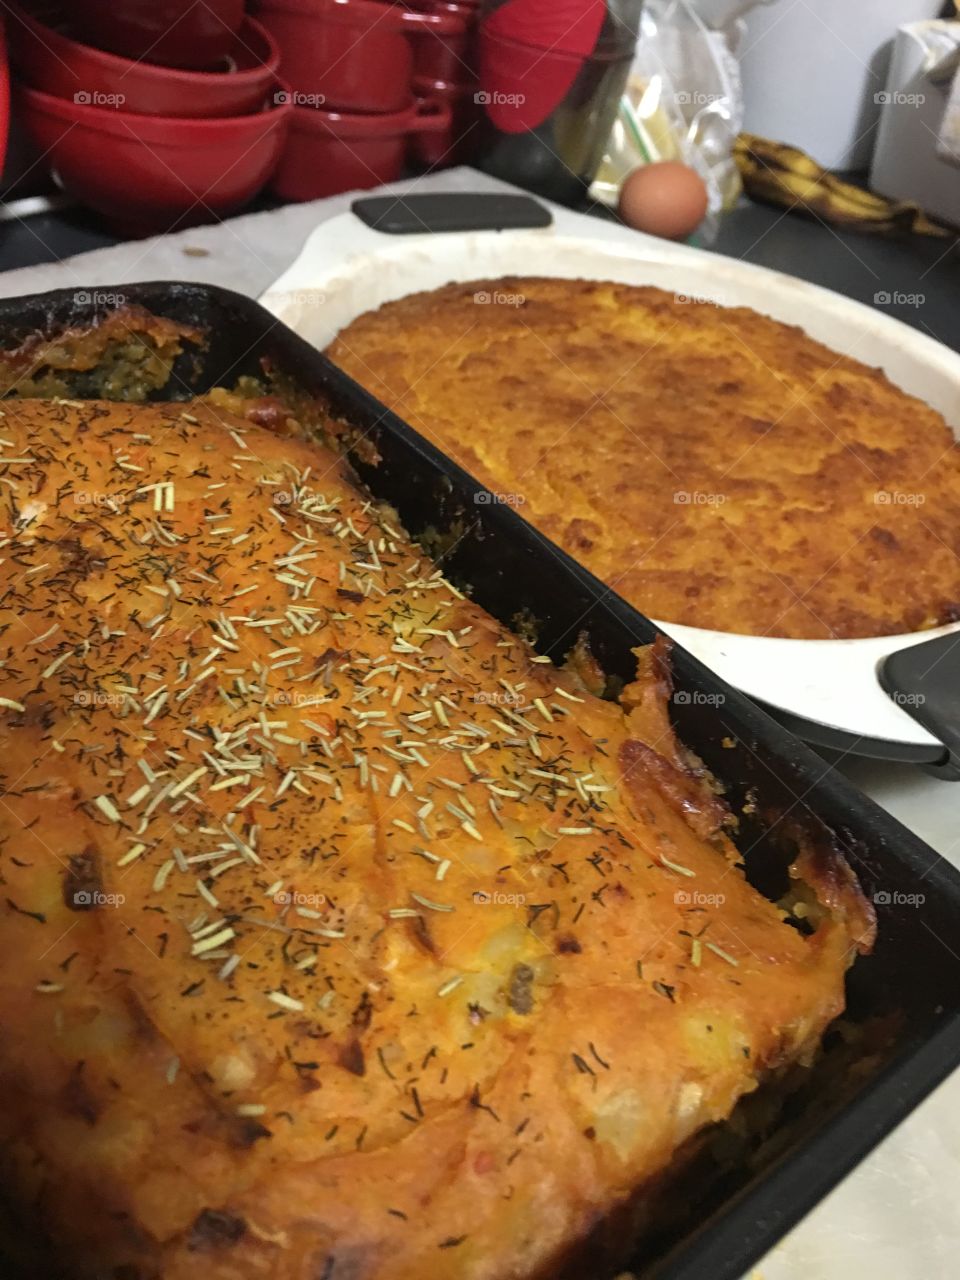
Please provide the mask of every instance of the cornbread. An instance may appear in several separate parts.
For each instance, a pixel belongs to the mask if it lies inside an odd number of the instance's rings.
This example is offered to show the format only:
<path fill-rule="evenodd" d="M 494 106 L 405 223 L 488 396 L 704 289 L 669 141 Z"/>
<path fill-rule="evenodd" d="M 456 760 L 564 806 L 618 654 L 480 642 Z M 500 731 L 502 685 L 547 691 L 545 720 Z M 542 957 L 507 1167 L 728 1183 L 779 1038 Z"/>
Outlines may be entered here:
<path fill-rule="evenodd" d="M 141 406 L 57 401 L 6 401 L 0 452 L 2 582 L 0 1052 L 3 1192 L 18 1201 L 19 1236 L 50 1250 L 31 1275 L 130 1280 L 535 1280 L 574 1266 L 598 1222 L 630 1203 L 632 1224 L 692 1138 L 785 1064 L 807 1064 L 844 1001 L 844 975 L 854 953 L 872 945 L 874 918 L 845 863 L 829 850 L 800 848 L 783 910 L 749 886 L 728 833 L 734 822 L 699 763 L 675 741 L 665 710 L 671 684 L 664 646 L 638 653 L 638 677 L 618 705 L 591 695 L 586 652 L 558 670 L 449 585 L 413 542 L 353 486 L 335 454 L 287 434 L 298 427 L 276 404 L 220 395 L 206 402 Z"/>
<path fill-rule="evenodd" d="M 511 278 L 452 285 L 392 302 L 350 323 L 329 348 L 331 358 L 488 487 L 519 506 L 524 516 L 645 613 L 660 620 L 750 634 L 807 638 L 851 638 L 913 631 L 960 619 L 960 454 L 942 416 L 892 385 L 881 371 L 831 351 L 800 331 L 745 308 L 721 307 L 654 288 L 571 280 Z"/>

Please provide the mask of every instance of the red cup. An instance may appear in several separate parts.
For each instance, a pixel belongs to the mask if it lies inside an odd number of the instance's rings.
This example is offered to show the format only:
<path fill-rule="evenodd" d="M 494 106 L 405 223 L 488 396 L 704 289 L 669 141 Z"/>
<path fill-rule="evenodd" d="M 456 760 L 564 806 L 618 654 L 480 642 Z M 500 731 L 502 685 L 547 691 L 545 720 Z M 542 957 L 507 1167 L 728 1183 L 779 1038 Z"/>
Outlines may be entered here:
<path fill-rule="evenodd" d="M 397 179 L 402 173 L 410 136 L 433 132 L 441 134 L 449 130 L 450 112 L 445 104 L 428 100 L 415 100 L 398 112 L 382 114 L 345 113 L 307 108 L 295 108 L 289 137 L 271 186 L 274 193 L 285 200 L 302 201 L 315 199 L 355 189 L 369 189 Z"/>
<path fill-rule="evenodd" d="M 46 158 L 63 188 L 125 231 L 143 234 L 215 220 L 246 205 L 267 182 L 282 152 L 293 108 L 285 101 L 285 92 L 277 82 L 268 105 L 261 112 L 229 118 L 191 119 L 137 115 L 117 109 L 74 103 L 19 84 L 15 91 L 16 111 L 33 141 Z"/>
<path fill-rule="evenodd" d="M 393 113 L 402 111 L 410 104 L 413 72 L 413 48 L 410 37 L 430 32 L 451 36 L 461 29 L 461 20 L 451 16 L 417 12 L 401 6 L 377 3 L 373 0 L 262 0 L 257 15 L 278 42 L 281 55 L 281 73 L 301 106 L 304 99 L 332 111 Z"/>
<path fill-rule="evenodd" d="M 415 156 L 425 166 L 434 169 L 470 161 L 479 138 L 477 129 L 484 111 L 478 100 L 478 90 L 475 84 L 451 83 L 435 80 L 415 79 L 414 88 L 418 98 L 441 102 L 448 108 L 450 115 L 449 127 L 444 131 L 423 132 L 414 139 L 413 147 Z"/>
<path fill-rule="evenodd" d="M 271 36 L 260 24 L 248 18 L 232 41 L 230 52 L 220 70 L 190 71 L 130 60 L 76 41 L 62 29 L 40 24 L 12 0 L 8 0 L 10 46 L 19 72 L 30 85 L 56 97 L 93 105 L 119 105 L 126 111 L 139 114 L 201 118 L 236 116 L 260 110 L 277 76 L 280 55 Z"/>
<path fill-rule="evenodd" d="M 199 68 L 211 67 L 229 51 L 232 37 L 239 31 L 244 18 L 244 0 L 71 0 L 71 14 L 78 36 L 91 44 L 131 58 L 172 66 Z"/>
<path fill-rule="evenodd" d="M 476 61 L 474 43 L 477 9 L 461 0 L 407 0 L 407 7 L 418 12 L 449 18 L 458 24 L 458 29 L 447 34 L 428 28 L 414 40 L 414 79 L 441 81 L 450 84 L 463 83 L 476 75 Z"/>

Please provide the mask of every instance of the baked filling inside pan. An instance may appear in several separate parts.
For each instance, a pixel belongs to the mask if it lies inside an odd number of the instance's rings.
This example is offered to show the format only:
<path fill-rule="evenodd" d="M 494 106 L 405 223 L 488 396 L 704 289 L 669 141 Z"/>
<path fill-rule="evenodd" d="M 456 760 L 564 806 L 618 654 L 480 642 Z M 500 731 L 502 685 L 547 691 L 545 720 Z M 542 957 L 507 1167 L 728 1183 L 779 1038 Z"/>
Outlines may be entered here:
<path fill-rule="evenodd" d="M 863 363 L 831 351 L 802 332 L 758 313 L 646 287 L 563 279 L 513 278 L 460 283 L 399 299 L 353 321 L 327 350 L 335 362 L 646 615 L 665 621 L 740 633 L 801 638 L 852 638 L 911 632 L 960 619 L 960 455 L 951 430 L 940 415 L 871 368 L 869 338 L 862 343 Z"/>
<path fill-rule="evenodd" d="M 611 1257 L 631 1246 L 657 1191 L 706 1131 L 767 1080 L 811 1063 L 825 1030 L 843 1009 L 846 968 L 874 939 L 873 915 L 845 861 L 829 849 L 800 846 L 780 906 L 750 885 L 731 837 L 737 822 L 700 762 L 676 740 L 666 712 L 671 677 L 665 645 L 638 651 L 637 678 L 616 703 L 596 696 L 597 668 L 581 645 L 559 669 L 451 586 L 391 517 L 356 487 L 336 453 L 301 439 L 299 423 L 277 400 L 217 393 L 199 402 L 139 405 L 57 399 L 5 401 L 2 437 L 2 584 L 0 1066 L 5 1192 L 75 1280 L 270 1276 L 275 1280 L 493 1280 L 581 1272 L 600 1221 L 610 1222 Z"/>

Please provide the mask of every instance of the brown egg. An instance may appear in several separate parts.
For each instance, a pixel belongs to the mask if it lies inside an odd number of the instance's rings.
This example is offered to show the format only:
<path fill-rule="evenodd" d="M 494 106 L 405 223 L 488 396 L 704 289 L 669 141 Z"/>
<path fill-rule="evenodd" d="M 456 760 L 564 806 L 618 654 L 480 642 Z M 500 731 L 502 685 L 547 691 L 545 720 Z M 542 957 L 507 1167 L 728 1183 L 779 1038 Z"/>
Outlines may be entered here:
<path fill-rule="evenodd" d="M 627 175 L 622 184 L 619 199 L 619 212 L 624 222 L 635 229 L 667 239 L 684 239 L 694 232 L 706 214 L 708 197 L 705 183 L 693 168 L 676 161 L 664 161 L 639 167 Z"/>

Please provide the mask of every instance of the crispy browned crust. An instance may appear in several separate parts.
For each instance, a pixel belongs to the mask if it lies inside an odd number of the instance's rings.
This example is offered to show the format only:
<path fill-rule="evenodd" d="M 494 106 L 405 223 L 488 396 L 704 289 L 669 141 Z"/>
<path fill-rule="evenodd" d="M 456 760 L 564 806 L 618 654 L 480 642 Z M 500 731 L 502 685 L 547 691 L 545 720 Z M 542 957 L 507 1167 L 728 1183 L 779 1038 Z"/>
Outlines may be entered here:
<path fill-rule="evenodd" d="M 807 638 L 856 637 L 911 631 L 960 618 L 960 454 L 942 416 L 892 385 L 880 370 L 833 352 L 796 329 L 749 310 L 680 300 L 661 289 L 572 280 L 511 278 L 458 284 L 401 299 L 353 321 L 328 349 L 334 360 L 490 488 L 520 503 L 526 517 L 648 615 L 659 619 L 744 633 Z M 496 302 L 495 298 L 522 298 L 522 306 Z"/>
<path fill-rule="evenodd" d="M 50 1235 L 78 1280 L 545 1280 L 618 1207 L 640 1205 L 693 1134 L 723 1117 L 779 1063 L 807 1060 L 844 1001 L 844 974 L 861 931 L 840 866 L 815 867 L 826 907 L 807 939 L 744 880 L 717 795 L 675 741 L 664 708 L 670 680 L 665 650 L 640 654 L 640 677 L 619 706 L 590 695 L 580 675 L 595 676 L 582 645 L 576 669 L 558 671 L 445 583 L 428 560 L 352 489 L 334 455 L 215 408 L 21 402 L 5 418 L 3 463 L 0 754 L 0 1087 L 4 1190 L 19 1197 L 21 1222 Z M 261 400 L 251 414 L 288 429 Z"/>
<path fill-rule="evenodd" d="M 803 847 L 789 870 L 791 879 L 811 888 L 824 915 L 830 918 L 848 933 L 851 945 L 861 954 L 869 954 L 876 940 L 877 923 L 875 909 L 864 893 L 855 875 L 840 851 L 824 842 Z"/>

